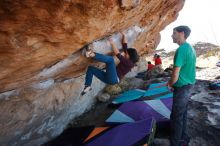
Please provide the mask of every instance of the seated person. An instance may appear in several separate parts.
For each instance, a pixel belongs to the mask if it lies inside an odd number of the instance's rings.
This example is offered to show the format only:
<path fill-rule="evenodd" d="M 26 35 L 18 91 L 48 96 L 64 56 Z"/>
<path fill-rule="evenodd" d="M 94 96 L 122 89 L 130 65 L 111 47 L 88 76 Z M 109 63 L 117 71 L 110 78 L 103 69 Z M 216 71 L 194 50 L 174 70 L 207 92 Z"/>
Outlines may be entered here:
<path fill-rule="evenodd" d="M 147 71 L 149 71 L 154 67 L 153 63 L 152 65 L 150 61 L 148 61 Z"/>
<path fill-rule="evenodd" d="M 157 55 L 154 60 L 155 62 L 155 67 L 157 65 L 161 65 L 162 63 L 160 56 L 161 55 Z"/>

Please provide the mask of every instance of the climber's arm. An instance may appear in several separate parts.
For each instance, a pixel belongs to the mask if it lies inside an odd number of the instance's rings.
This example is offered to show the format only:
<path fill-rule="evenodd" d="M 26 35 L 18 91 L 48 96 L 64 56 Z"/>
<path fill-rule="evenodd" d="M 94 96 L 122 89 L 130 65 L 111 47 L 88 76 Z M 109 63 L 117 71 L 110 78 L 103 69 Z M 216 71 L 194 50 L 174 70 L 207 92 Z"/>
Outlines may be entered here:
<path fill-rule="evenodd" d="M 113 39 L 109 39 L 109 42 L 112 48 L 114 55 L 118 55 L 120 53 L 118 48 L 116 46 L 112 40 Z"/>

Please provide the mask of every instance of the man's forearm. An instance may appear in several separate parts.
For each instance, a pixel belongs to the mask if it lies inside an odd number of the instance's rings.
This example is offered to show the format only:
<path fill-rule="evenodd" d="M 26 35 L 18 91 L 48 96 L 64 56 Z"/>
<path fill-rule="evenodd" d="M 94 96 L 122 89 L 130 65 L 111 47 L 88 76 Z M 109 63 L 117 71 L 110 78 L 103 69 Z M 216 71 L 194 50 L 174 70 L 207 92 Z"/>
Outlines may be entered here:
<path fill-rule="evenodd" d="M 175 84 L 176 83 L 179 77 L 179 75 L 180 67 L 174 67 L 172 75 L 170 81 L 168 82 L 168 86 L 172 87 L 174 83 Z"/>
<path fill-rule="evenodd" d="M 125 43 L 127 43 L 127 39 L 123 33 L 122 34 L 122 41 L 123 45 Z"/>
<path fill-rule="evenodd" d="M 176 83 L 178 79 L 178 75 L 174 74 L 173 73 L 169 82 L 170 86 L 171 86 Z"/>
<path fill-rule="evenodd" d="M 120 53 L 118 49 L 115 45 L 112 39 L 109 39 L 108 41 L 110 44 L 114 53 L 114 55 L 116 55 Z"/>

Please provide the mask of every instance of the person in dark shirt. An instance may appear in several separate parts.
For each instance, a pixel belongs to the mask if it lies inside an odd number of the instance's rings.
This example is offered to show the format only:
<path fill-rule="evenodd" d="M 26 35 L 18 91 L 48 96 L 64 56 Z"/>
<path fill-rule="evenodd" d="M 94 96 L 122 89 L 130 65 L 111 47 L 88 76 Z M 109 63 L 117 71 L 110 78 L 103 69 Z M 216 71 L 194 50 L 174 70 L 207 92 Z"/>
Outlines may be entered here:
<path fill-rule="evenodd" d="M 88 58 L 92 58 L 100 62 L 102 62 L 106 64 L 106 71 L 104 71 L 100 69 L 93 66 L 89 66 L 86 73 L 85 84 L 85 86 L 81 94 L 82 96 L 86 93 L 91 90 L 92 79 L 94 75 L 104 83 L 113 85 L 119 83 L 122 78 L 134 67 L 136 62 L 138 62 L 139 58 L 139 56 L 135 48 L 127 48 L 127 39 L 126 39 L 124 34 L 122 33 L 121 32 L 122 36 L 123 55 L 119 52 L 118 48 L 117 48 L 114 43 L 110 38 L 109 43 L 111 44 L 114 55 L 118 58 L 120 62 L 116 67 L 113 56 L 109 56 L 93 52 L 92 50 L 87 47 L 89 46 L 86 47 L 84 51 L 84 55 Z"/>

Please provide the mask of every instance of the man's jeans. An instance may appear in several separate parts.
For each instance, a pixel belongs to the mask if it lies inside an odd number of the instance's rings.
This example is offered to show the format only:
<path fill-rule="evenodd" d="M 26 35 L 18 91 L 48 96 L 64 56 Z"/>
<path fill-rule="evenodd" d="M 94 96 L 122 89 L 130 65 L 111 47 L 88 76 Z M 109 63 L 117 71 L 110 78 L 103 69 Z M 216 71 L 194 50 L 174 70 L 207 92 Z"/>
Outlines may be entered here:
<path fill-rule="evenodd" d="M 182 143 L 184 143 L 187 145 L 189 141 L 189 137 L 187 134 L 187 113 L 188 103 L 190 96 L 190 91 L 192 90 L 193 86 L 194 85 L 185 85 L 181 87 L 175 87 L 174 90 L 173 99 L 173 103 L 172 110 L 170 118 L 171 122 L 171 133 L 170 146 L 181 146 Z"/>
<path fill-rule="evenodd" d="M 107 56 L 102 54 L 96 53 L 94 59 L 100 62 L 102 62 L 106 64 L 106 71 L 104 71 L 100 69 L 93 66 L 89 66 L 86 73 L 86 78 L 85 85 L 90 86 L 91 86 L 92 82 L 93 75 L 94 75 L 103 82 L 107 84 L 117 84 L 119 82 L 117 74 L 116 67 L 114 60 L 115 59 L 111 56 Z"/>

